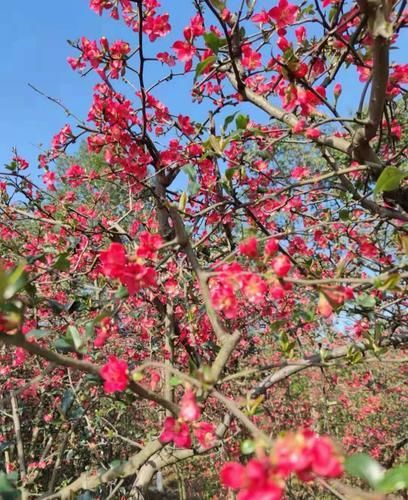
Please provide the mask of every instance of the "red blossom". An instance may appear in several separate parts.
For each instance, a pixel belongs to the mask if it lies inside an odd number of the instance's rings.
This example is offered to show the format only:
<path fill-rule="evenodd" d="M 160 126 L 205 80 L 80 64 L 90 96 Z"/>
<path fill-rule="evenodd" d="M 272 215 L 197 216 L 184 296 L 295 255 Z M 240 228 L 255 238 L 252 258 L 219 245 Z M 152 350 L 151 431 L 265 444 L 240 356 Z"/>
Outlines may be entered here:
<path fill-rule="evenodd" d="M 108 277 L 118 279 L 127 287 L 130 294 L 135 294 L 142 288 L 147 288 L 156 286 L 156 273 L 154 269 L 142 263 L 134 262 L 128 259 L 124 248 L 122 244 L 113 242 L 107 250 L 100 252 L 101 271 Z M 142 248 L 141 253 L 144 255 L 154 255 L 157 248 L 151 245 L 150 240 L 147 245 Z"/>
<path fill-rule="evenodd" d="M 176 41 L 172 46 L 178 60 L 182 62 L 190 62 L 196 53 L 196 51 L 195 47 L 188 42 L 186 41 Z"/>
<path fill-rule="evenodd" d="M 273 259 L 271 263 L 273 271 L 280 277 L 285 277 L 288 273 L 291 267 L 291 262 L 289 258 L 285 255 L 279 255 Z"/>
<path fill-rule="evenodd" d="M 180 417 L 186 421 L 190 421 L 192 422 L 200 419 L 201 415 L 201 410 L 196 400 L 194 392 L 190 389 L 187 389 L 184 394 L 181 400 L 180 405 Z"/>
<path fill-rule="evenodd" d="M 158 38 L 166 36 L 171 30 L 171 26 L 169 22 L 169 14 L 166 14 L 154 16 L 154 15 L 147 16 L 143 24 L 143 32 L 149 36 L 149 40 L 153 42 Z"/>
<path fill-rule="evenodd" d="M 297 15 L 299 11 L 299 7 L 293 4 L 291 4 L 286 0 L 279 0 L 279 4 L 271 9 L 268 14 L 276 23 L 278 29 L 284 28 L 289 25 L 293 24 L 295 22 Z"/>
<path fill-rule="evenodd" d="M 111 355 L 113 356 L 109 356 L 107 363 L 102 367 L 100 373 L 101 377 L 104 381 L 104 391 L 107 393 L 113 393 L 117 391 L 121 391 L 125 390 L 128 384 L 128 367 L 126 362 L 117 358 L 118 357 Z"/>
<path fill-rule="evenodd" d="M 164 424 L 164 428 L 159 438 L 162 443 L 174 442 L 175 446 L 181 448 L 190 448 L 192 443 L 191 439 L 189 426 L 184 422 L 176 419 L 172 417 L 166 417 Z"/>
<path fill-rule="evenodd" d="M 249 70 L 253 70 L 259 68 L 262 64 L 262 57 L 261 53 L 253 50 L 250 45 L 247 44 L 242 46 L 241 50 L 242 52 L 242 65 Z"/>
<path fill-rule="evenodd" d="M 194 435 L 200 444 L 203 448 L 207 449 L 213 446 L 216 438 L 215 434 L 216 428 L 214 424 L 207 422 L 199 422 L 194 425 Z"/>
<path fill-rule="evenodd" d="M 257 258 L 258 256 L 258 242 L 256 237 L 250 237 L 240 243 L 239 244 L 238 248 L 241 255 L 251 258 Z"/>

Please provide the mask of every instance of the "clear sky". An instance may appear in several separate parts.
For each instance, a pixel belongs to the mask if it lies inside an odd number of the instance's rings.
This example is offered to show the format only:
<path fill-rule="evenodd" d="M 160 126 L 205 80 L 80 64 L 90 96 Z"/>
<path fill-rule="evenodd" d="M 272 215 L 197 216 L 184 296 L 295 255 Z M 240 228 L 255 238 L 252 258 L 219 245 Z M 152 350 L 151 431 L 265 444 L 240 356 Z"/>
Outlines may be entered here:
<path fill-rule="evenodd" d="M 7 2 L 3 5 L 0 26 L 0 46 L 4 48 L 0 69 L 1 90 L 0 95 L 0 167 L 10 159 L 12 146 L 17 146 L 19 154 L 34 163 L 42 144 L 47 148 L 52 137 L 67 121 L 63 111 L 53 103 L 34 92 L 27 84 L 30 83 L 49 95 L 61 99 L 68 108 L 81 117 L 85 117 L 91 101 L 92 88 L 97 80 L 94 76 L 83 77 L 72 71 L 66 61 L 67 57 L 77 52 L 66 43 L 68 39 L 74 40 L 84 35 L 91 39 L 97 39 L 104 35 L 110 40 L 123 39 L 136 46 L 136 35 L 119 22 L 113 20 L 106 14 L 100 18 L 88 8 L 88 0 L 70 0 L 66 1 L 44 0 L 36 1 L 23 0 Z M 163 42 L 155 43 L 152 51 L 153 55 L 171 44 L 181 33 L 192 13 L 191 0 L 163 0 L 162 5 L 172 5 L 170 13 L 174 12 L 174 4 L 181 5 L 170 21 L 175 31 Z M 189 80 L 184 79 L 172 83 L 156 94 L 176 113 L 191 114 L 190 100 L 186 91 Z M 346 89 L 343 98 L 343 109 L 348 112 L 355 108 L 359 87 L 355 77 L 348 76 L 345 81 Z M 152 82 L 157 76 L 153 66 L 148 67 L 152 69 L 148 76 Z M 408 47 L 408 35 L 398 43 L 400 47 Z"/>
<path fill-rule="evenodd" d="M 3 60 L 0 66 L 0 79 L 1 83 L 0 102 L 1 115 L 0 124 L 0 168 L 11 158 L 11 147 L 16 146 L 20 155 L 35 162 L 41 144 L 47 149 L 53 136 L 67 120 L 61 108 L 34 92 L 27 84 L 30 83 L 48 95 L 61 99 L 70 110 L 82 118 L 86 116 L 92 97 L 92 87 L 98 80 L 93 74 L 83 78 L 71 69 L 66 60 L 68 56 L 75 56 L 79 53 L 67 44 L 67 39 L 74 40 L 86 35 L 90 39 L 98 39 L 104 35 L 110 40 L 123 39 L 136 46 L 136 35 L 121 22 L 114 21 L 106 14 L 100 17 L 90 10 L 88 0 L 71 0 L 67 1 L 43 0 L 37 1 L 23 0 L 19 2 L 12 1 L 3 6 L 0 24 L 0 43 L 4 51 Z M 187 23 L 192 11 L 190 0 L 175 0 L 186 5 L 177 19 L 172 19 L 172 23 L 179 36 L 183 26 Z M 167 39 L 165 44 L 155 43 L 153 55 L 169 45 Z M 170 91 L 168 96 L 173 104 L 178 104 L 177 99 L 182 97 Z M 170 35 L 170 39 L 176 37 L 176 33 Z"/>

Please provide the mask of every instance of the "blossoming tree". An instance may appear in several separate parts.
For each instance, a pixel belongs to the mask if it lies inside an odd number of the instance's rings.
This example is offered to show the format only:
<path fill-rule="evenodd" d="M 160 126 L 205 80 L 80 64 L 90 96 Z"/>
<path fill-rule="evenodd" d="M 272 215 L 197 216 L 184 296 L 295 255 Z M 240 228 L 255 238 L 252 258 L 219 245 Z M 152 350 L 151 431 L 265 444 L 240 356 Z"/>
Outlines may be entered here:
<path fill-rule="evenodd" d="M 237 493 L 239 500 L 301 498 L 303 488 L 307 497 L 378 498 L 408 487 L 408 466 L 396 465 L 407 442 L 401 388 L 404 372 L 402 352 L 408 340 L 407 321 L 408 184 L 405 98 L 408 66 L 401 61 L 407 16 L 403 0 L 332 0 L 263 2 L 255 0 L 142 0 L 90 0 L 90 7 L 97 15 L 109 15 L 129 27 L 130 41 L 82 38 L 71 44 L 77 52 L 67 59 L 73 70 L 85 75 L 94 71 L 98 77 L 87 119 L 73 118 L 53 138 L 51 148 L 39 156 L 40 181 L 17 151 L 0 176 L 0 240 L 2 263 L 0 278 L 1 446 L 5 471 L 0 477 L 0 495 L 66 499 L 85 491 L 100 498 L 144 498 L 155 474 L 183 462 L 192 475 L 196 467 L 225 488 L 219 499 Z M 181 113 L 165 104 L 176 85 L 190 111 Z M 182 8 L 191 9 L 191 17 L 181 33 L 171 26 Z M 69 146 L 86 138 L 86 155 L 69 157 Z M 197 457 L 208 457 L 218 471 L 215 477 L 205 466 L 194 466 Z M 345 102 L 354 110 L 344 114 Z"/>

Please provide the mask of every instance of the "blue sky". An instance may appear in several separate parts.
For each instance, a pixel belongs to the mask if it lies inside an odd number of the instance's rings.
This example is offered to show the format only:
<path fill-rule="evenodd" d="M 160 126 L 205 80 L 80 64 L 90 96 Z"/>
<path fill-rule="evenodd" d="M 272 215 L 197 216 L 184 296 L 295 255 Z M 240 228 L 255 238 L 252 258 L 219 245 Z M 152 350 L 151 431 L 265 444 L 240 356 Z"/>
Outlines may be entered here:
<path fill-rule="evenodd" d="M 97 80 L 92 76 L 82 78 L 70 68 L 66 62 L 67 57 L 75 54 L 75 50 L 67 44 L 67 39 L 74 40 L 84 35 L 91 39 L 105 35 L 109 40 L 124 39 L 136 46 L 136 35 L 119 22 L 114 21 L 107 15 L 99 17 L 89 9 L 88 0 L 70 0 L 66 2 L 57 2 L 53 0 L 42 0 L 35 2 L 26 0 L 22 2 L 9 2 L 3 7 L 0 34 L 0 43 L 3 48 L 3 57 L 0 66 L 0 79 L 1 83 L 0 102 L 1 115 L 0 126 L 0 167 L 10 159 L 12 146 L 17 146 L 19 154 L 34 163 L 42 145 L 47 148 L 52 137 L 67 120 L 60 108 L 34 92 L 27 84 L 32 84 L 47 94 L 62 100 L 66 106 L 79 116 L 85 117 L 91 101 L 92 88 Z M 190 98 L 186 92 L 189 82 L 186 78 L 170 83 L 155 95 L 160 98 L 176 113 L 191 114 Z M 155 43 L 151 55 L 170 45 L 181 33 L 192 13 L 191 0 L 170 0 L 170 14 L 174 13 L 174 1 L 183 8 L 177 9 L 177 17 L 172 16 L 171 21 L 174 31 L 164 42 Z M 356 77 L 347 76 L 345 80 L 345 91 L 343 97 L 343 111 L 351 111 L 357 96 Z M 148 79 L 154 82 L 160 67 L 152 65 L 149 69 Z M 398 44 L 408 46 L 408 36 Z M 169 0 L 163 0 L 164 7 Z M 200 108 L 196 107 L 197 112 L 201 113 Z M 264 2 L 271 6 L 273 2 Z"/>

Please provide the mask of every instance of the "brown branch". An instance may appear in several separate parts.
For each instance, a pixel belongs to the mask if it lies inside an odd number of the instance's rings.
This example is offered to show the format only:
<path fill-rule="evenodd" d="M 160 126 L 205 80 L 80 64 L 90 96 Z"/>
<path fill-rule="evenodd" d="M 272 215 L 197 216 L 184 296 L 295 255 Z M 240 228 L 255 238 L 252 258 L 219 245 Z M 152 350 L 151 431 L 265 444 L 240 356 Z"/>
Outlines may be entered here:
<path fill-rule="evenodd" d="M 245 90 L 245 94 L 246 100 L 250 102 L 260 109 L 267 113 L 272 118 L 276 119 L 291 128 L 294 128 L 298 121 L 297 117 L 292 113 L 287 112 L 269 102 L 267 99 L 246 87 Z M 315 139 L 316 143 L 329 147 L 344 153 L 349 154 L 350 142 L 342 138 L 334 136 L 327 136 L 322 134 L 319 138 Z M 235 77 L 232 73 L 227 71 L 226 74 L 233 87 L 238 91 L 238 86 Z"/>
<path fill-rule="evenodd" d="M 323 355 L 319 353 L 314 354 L 302 360 L 300 360 L 295 364 L 291 364 L 283 367 L 276 372 L 269 375 L 265 378 L 252 390 L 250 395 L 252 399 L 254 399 L 263 394 L 271 387 L 295 374 L 312 367 L 321 366 L 322 363 L 346 357 L 351 347 L 355 347 L 362 353 L 366 352 L 370 346 L 360 343 L 358 344 L 352 344 L 335 348 L 330 351 L 325 351 Z M 392 342 L 388 340 L 384 340 L 381 345 L 385 347 L 392 344 Z"/>
<path fill-rule="evenodd" d="M 93 375 L 100 378 L 100 373 L 101 367 L 97 365 L 60 354 L 50 350 L 41 347 L 35 343 L 28 342 L 22 334 L 8 335 L 0 332 L 0 340 L 7 345 L 11 345 L 16 347 L 20 347 L 32 354 L 36 355 L 53 363 L 59 366 L 65 366 L 74 370 Z M 179 410 L 178 406 L 155 393 L 146 389 L 132 380 L 129 380 L 129 389 L 142 398 L 153 401 L 177 416 Z"/>
<path fill-rule="evenodd" d="M 158 440 L 150 442 L 140 451 L 132 456 L 125 462 L 116 467 L 106 470 L 99 471 L 95 469 L 84 473 L 71 483 L 54 494 L 48 495 L 41 497 L 44 500 L 58 499 L 59 498 L 64 500 L 72 498 L 73 494 L 81 490 L 92 490 L 103 484 L 110 482 L 118 478 L 123 478 L 135 474 L 140 467 L 149 460 L 151 456 L 158 452 L 164 445 Z"/>
<path fill-rule="evenodd" d="M 24 450 L 22 438 L 21 429 L 19 410 L 18 404 L 16 396 L 12 390 L 10 393 L 13 422 L 16 440 L 17 450 L 17 455 L 19 464 L 20 476 L 22 481 L 24 482 L 26 477 L 26 471 L 24 455 Z"/>
<path fill-rule="evenodd" d="M 221 344 L 229 337 L 216 312 L 212 306 L 210 292 L 207 282 L 207 278 L 206 274 L 202 269 L 199 263 L 182 220 L 176 208 L 169 205 L 169 212 L 173 222 L 178 243 L 185 253 L 196 276 L 199 283 L 200 289 L 207 314 L 214 332 L 217 338 Z"/>

